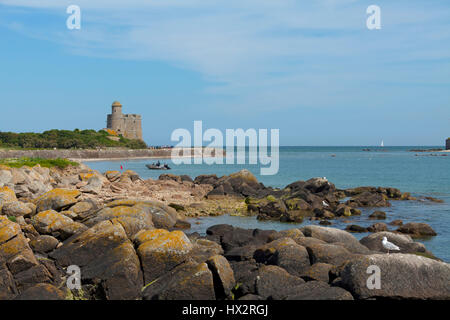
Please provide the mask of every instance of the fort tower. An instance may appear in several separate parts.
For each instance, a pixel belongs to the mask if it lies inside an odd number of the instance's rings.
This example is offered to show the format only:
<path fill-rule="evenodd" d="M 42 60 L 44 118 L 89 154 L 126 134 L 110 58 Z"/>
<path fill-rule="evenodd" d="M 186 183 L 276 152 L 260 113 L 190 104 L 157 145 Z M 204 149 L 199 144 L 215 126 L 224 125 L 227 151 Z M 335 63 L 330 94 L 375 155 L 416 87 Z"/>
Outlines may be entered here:
<path fill-rule="evenodd" d="M 122 135 L 126 138 L 131 139 L 137 139 L 142 140 L 142 119 L 141 115 L 133 114 L 122 114 L 122 106 L 120 102 L 114 101 L 112 105 L 112 110 L 111 114 L 107 115 L 107 128 L 113 130 Z"/>

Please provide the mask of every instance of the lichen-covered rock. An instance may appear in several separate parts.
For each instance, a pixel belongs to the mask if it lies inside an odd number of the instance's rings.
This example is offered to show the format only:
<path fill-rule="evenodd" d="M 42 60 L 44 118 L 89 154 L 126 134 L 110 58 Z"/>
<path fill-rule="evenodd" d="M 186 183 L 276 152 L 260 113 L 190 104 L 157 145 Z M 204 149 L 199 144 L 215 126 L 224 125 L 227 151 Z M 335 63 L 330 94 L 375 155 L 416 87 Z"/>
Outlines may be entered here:
<path fill-rule="evenodd" d="M 6 186 L 2 187 L 0 187 L 0 209 L 7 203 L 15 201 L 17 201 L 16 195 L 15 194 L 13 190 Z"/>
<path fill-rule="evenodd" d="M 450 299 L 450 265 L 446 263 L 440 262 L 427 258 L 411 254 L 403 254 L 379 254 L 356 257 L 349 262 L 341 272 L 342 286 L 356 297 L 360 299 L 366 299 L 374 297 L 414 299 Z M 373 265 L 378 267 L 381 271 L 380 278 L 380 289 L 369 289 L 367 285 L 367 281 L 370 274 L 367 273 L 368 267 Z"/>
<path fill-rule="evenodd" d="M 17 217 L 21 216 L 25 216 L 29 215 L 33 213 L 33 207 L 28 204 L 18 201 L 14 201 L 6 203 L 5 203 L 2 208 L 2 213 L 7 216 L 13 216 Z"/>
<path fill-rule="evenodd" d="M 36 208 L 36 212 L 40 213 L 39 212 L 53 209 L 54 210 L 61 210 L 67 208 L 71 206 L 77 202 L 77 198 L 81 195 L 81 192 L 77 190 L 61 189 L 57 188 L 50 191 L 35 199 Z"/>
<path fill-rule="evenodd" d="M 150 212 L 150 208 L 146 206 L 137 205 L 133 206 L 125 206 L 107 207 L 102 209 L 96 214 L 91 218 L 84 222 L 88 226 L 93 226 L 99 222 L 114 219 L 121 223 L 125 230 L 129 238 L 132 238 L 135 234 L 141 230 L 146 229 L 152 229 L 153 227 L 152 216 Z"/>
<path fill-rule="evenodd" d="M 383 211 L 374 211 L 373 213 L 369 215 L 369 219 L 380 219 L 378 220 L 386 219 L 386 213 Z"/>
<path fill-rule="evenodd" d="M 207 260 L 207 264 L 212 272 L 214 278 L 216 298 L 220 299 L 229 297 L 231 295 L 231 291 L 235 285 L 235 280 L 233 271 L 229 263 L 226 258 L 220 255 L 216 255 Z"/>
<path fill-rule="evenodd" d="M 271 242 L 280 238 L 284 238 L 285 237 L 293 239 L 295 241 L 300 238 L 304 238 L 305 237 L 302 232 L 298 229 L 297 228 L 293 228 L 293 229 L 284 230 L 270 234 L 268 238 L 268 242 Z"/>
<path fill-rule="evenodd" d="M 146 284 L 143 291 L 143 298 L 147 300 L 214 300 L 215 298 L 213 276 L 206 263 L 197 263 L 190 261 L 178 266 L 160 277 L 155 281 Z"/>
<path fill-rule="evenodd" d="M 30 245 L 33 250 L 33 251 L 41 253 L 46 253 L 51 251 L 56 248 L 59 243 L 59 241 L 55 238 L 49 235 L 42 235 L 30 241 Z"/>
<path fill-rule="evenodd" d="M 66 239 L 74 234 L 79 233 L 84 231 L 88 228 L 81 223 L 75 222 L 70 218 L 64 215 L 53 210 L 46 210 L 38 213 L 31 218 L 31 222 L 34 227 L 39 233 L 44 234 L 51 234 L 58 233 L 62 239 Z"/>
<path fill-rule="evenodd" d="M 304 280 L 309 281 L 314 280 L 318 281 L 322 281 L 326 283 L 329 283 L 330 279 L 330 272 L 333 268 L 333 265 L 325 263 L 318 262 L 309 267 L 301 276 Z"/>
<path fill-rule="evenodd" d="M 15 300 L 64 300 L 66 296 L 63 291 L 50 284 L 45 283 L 41 283 L 29 288 L 16 297 Z"/>
<path fill-rule="evenodd" d="M 137 252 L 141 261 L 144 274 L 145 283 L 147 284 L 173 269 L 173 268 L 187 260 L 193 247 L 192 243 L 184 233 L 180 231 L 175 231 L 168 233 L 162 233 L 158 236 L 154 238 L 144 242 L 138 247 Z"/>
<path fill-rule="evenodd" d="M 80 234 L 69 239 L 60 247 L 50 254 L 61 266 L 78 265 L 81 269 L 82 282 L 85 281 L 99 283 L 107 298 L 112 300 L 121 299 L 134 299 L 139 298 L 143 282 L 139 259 L 121 224 L 114 221 L 103 221 Z"/>

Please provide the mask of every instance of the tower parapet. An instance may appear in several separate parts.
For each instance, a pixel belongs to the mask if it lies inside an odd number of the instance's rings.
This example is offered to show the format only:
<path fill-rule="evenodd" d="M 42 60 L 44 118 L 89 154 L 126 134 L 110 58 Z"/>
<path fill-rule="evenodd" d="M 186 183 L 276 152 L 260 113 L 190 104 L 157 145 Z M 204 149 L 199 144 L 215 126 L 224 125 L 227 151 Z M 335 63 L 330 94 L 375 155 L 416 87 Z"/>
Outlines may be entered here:
<path fill-rule="evenodd" d="M 112 105 L 112 113 L 107 115 L 107 128 L 115 131 L 119 134 L 126 138 L 131 139 L 138 139 L 142 140 L 142 119 L 141 115 L 133 114 L 122 114 L 122 106 L 119 101 L 115 101 Z"/>

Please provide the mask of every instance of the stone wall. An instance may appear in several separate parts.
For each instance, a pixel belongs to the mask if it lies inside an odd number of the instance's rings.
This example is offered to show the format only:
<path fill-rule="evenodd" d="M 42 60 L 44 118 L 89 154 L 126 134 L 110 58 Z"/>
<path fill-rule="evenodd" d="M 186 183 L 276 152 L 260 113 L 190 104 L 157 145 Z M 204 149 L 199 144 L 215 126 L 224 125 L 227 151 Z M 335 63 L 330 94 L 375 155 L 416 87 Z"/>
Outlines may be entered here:
<path fill-rule="evenodd" d="M 45 159 L 56 158 L 81 159 L 116 159 L 139 158 L 170 158 L 173 151 L 181 156 L 181 149 L 136 149 L 108 148 L 107 149 L 87 150 L 88 149 L 78 150 L 66 150 L 62 149 L 52 150 L 0 150 L 0 158 L 9 158 L 32 157 L 47 158 Z M 204 148 L 202 153 L 210 155 L 210 154 L 219 156 L 224 154 L 223 150 L 219 149 L 214 150 L 210 148 Z M 200 156 L 202 148 L 192 148 L 194 156 Z M 190 154 L 188 151 L 185 155 Z"/>

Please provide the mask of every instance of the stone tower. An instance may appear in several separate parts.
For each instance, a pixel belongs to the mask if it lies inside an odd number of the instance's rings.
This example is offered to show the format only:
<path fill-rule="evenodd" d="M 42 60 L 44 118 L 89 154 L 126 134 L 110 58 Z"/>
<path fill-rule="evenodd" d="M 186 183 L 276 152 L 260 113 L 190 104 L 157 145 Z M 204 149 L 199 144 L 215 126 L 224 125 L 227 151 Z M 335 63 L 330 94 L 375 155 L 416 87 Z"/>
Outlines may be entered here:
<path fill-rule="evenodd" d="M 119 134 L 123 135 L 123 137 L 130 139 L 137 139 L 142 140 L 142 119 L 141 115 L 133 114 L 122 114 L 122 106 L 119 101 L 114 101 L 112 105 L 112 113 L 107 115 L 107 128 L 115 131 Z"/>
<path fill-rule="evenodd" d="M 450 138 L 447 138 L 446 143 L 446 150 L 450 150 Z"/>

